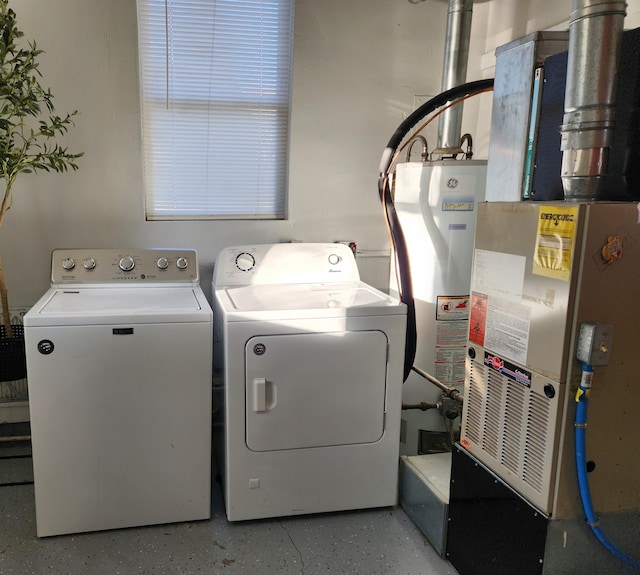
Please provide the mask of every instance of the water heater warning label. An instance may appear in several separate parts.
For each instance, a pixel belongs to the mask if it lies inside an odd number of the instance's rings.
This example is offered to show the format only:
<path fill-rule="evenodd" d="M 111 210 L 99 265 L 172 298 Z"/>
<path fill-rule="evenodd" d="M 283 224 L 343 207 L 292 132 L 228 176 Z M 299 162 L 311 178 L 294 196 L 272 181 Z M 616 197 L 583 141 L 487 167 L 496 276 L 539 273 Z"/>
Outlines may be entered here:
<path fill-rule="evenodd" d="M 539 212 L 535 250 L 533 262 L 533 273 L 565 281 L 569 280 L 571 268 L 571 260 L 578 216 L 578 207 L 552 206 L 541 206 Z"/>
<path fill-rule="evenodd" d="M 434 366 L 436 378 L 448 385 L 464 385 L 465 369 L 467 324 L 469 315 L 469 295 L 463 296 L 437 296 L 436 315 L 436 333 Z"/>
<path fill-rule="evenodd" d="M 469 316 L 469 295 L 463 296 L 437 296 L 436 320 L 450 321 L 459 320 L 467 320 Z"/>

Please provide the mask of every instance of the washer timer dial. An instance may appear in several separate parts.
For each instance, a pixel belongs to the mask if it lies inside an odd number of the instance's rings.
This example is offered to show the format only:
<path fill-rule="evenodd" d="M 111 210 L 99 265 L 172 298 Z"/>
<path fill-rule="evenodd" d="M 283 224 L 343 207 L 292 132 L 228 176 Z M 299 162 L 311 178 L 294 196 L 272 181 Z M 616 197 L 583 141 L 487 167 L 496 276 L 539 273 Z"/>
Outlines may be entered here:
<path fill-rule="evenodd" d="M 69 271 L 75 268 L 75 262 L 72 258 L 68 257 L 70 258 L 66 258 L 62 261 L 62 265 L 63 269 Z"/>
<path fill-rule="evenodd" d="M 119 261 L 119 268 L 123 271 L 128 271 L 126 272 L 133 270 L 135 266 L 135 262 L 132 256 L 123 256 Z"/>
<path fill-rule="evenodd" d="M 244 252 L 237 255 L 235 259 L 235 263 L 238 269 L 245 272 L 249 271 L 255 267 L 255 259 L 253 255 L 246 252 Z"/>

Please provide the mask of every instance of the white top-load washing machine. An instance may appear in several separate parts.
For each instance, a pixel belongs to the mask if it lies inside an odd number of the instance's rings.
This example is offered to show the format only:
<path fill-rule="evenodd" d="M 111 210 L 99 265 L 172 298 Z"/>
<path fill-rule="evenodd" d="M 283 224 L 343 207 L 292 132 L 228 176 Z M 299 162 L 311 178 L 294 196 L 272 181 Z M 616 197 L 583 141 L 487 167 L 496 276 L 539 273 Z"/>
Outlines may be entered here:
<path fill-rule="evenodd" d="M 35 491 L 37 535 L 42 536 L 210 518 L 212 311 L 200 287 L 197 256 L 195 250 L 71 250 L 53 251 L 51 287 L 24 317 Z"/>
<path fill-rule="evenodd" d="M 402 379 L 406 328 L 406 305 L 360 281 L 354 254 L 346 245 L 291 243 L 224 248 L 215 262 L 213 285 L 214 315 L 214 412 L 218 412 L 217 455 L 223 482 L 227 516 L 230 521 L 395 505 L 397 492 Z"/>

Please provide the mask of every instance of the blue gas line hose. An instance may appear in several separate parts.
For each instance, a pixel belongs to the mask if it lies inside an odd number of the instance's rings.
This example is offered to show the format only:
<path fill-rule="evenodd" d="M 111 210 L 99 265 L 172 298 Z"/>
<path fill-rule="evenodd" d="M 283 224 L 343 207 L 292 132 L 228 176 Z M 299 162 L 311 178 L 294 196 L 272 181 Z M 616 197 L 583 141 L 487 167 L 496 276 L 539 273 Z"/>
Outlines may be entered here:
<path fill-rule="evenodd" d="M 633 568 L 640 570 L 640 562 L 620 550 L 611 543 L 599 527 L 598 519 L 593 507 L 587 473 L 586 454 L 586 434 L 588 407 L 588 403 L 593 373 L 593 368 L 587 364 L 583 364 L 581 384 L 577 391 L 575 399 L 577 403 L 575 423 L 575 449 L 577 472 L 580 494 L 587 523 L 596 537 L 607 550 Z"/>

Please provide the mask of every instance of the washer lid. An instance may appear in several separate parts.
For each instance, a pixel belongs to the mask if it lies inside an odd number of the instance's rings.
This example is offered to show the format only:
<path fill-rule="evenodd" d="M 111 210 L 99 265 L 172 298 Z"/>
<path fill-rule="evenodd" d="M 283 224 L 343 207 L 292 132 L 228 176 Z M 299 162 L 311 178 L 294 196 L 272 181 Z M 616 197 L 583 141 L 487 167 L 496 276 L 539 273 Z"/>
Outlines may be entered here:
<path fill-rule="evenodd" d="M 59 325 L 87 323 L 131 323 L 135 318 L 150 323 L 157 323 L 163 321 L 205 321 L 211 317 L 211 310 L 199 288 L 119 288 L 50 289 L 33 307 L 25 316 L 24 321 L 25 325 Z"/>
<path fill-rule="evenodd" d="M 225 288 L 217 291 L 218 297 L 226 311 L 235 315 L 239 314 L 245 317 L 258 318 L 266 314 L 282 317 L 297 315 L 304 310 L 306 316 L 321 317 L 338 317 L 342 316 L 406 314 L 406 306 L 395 299 L 361 282 L 351 282 L 344 284 L 293 284 L 248 286 Z"/>

